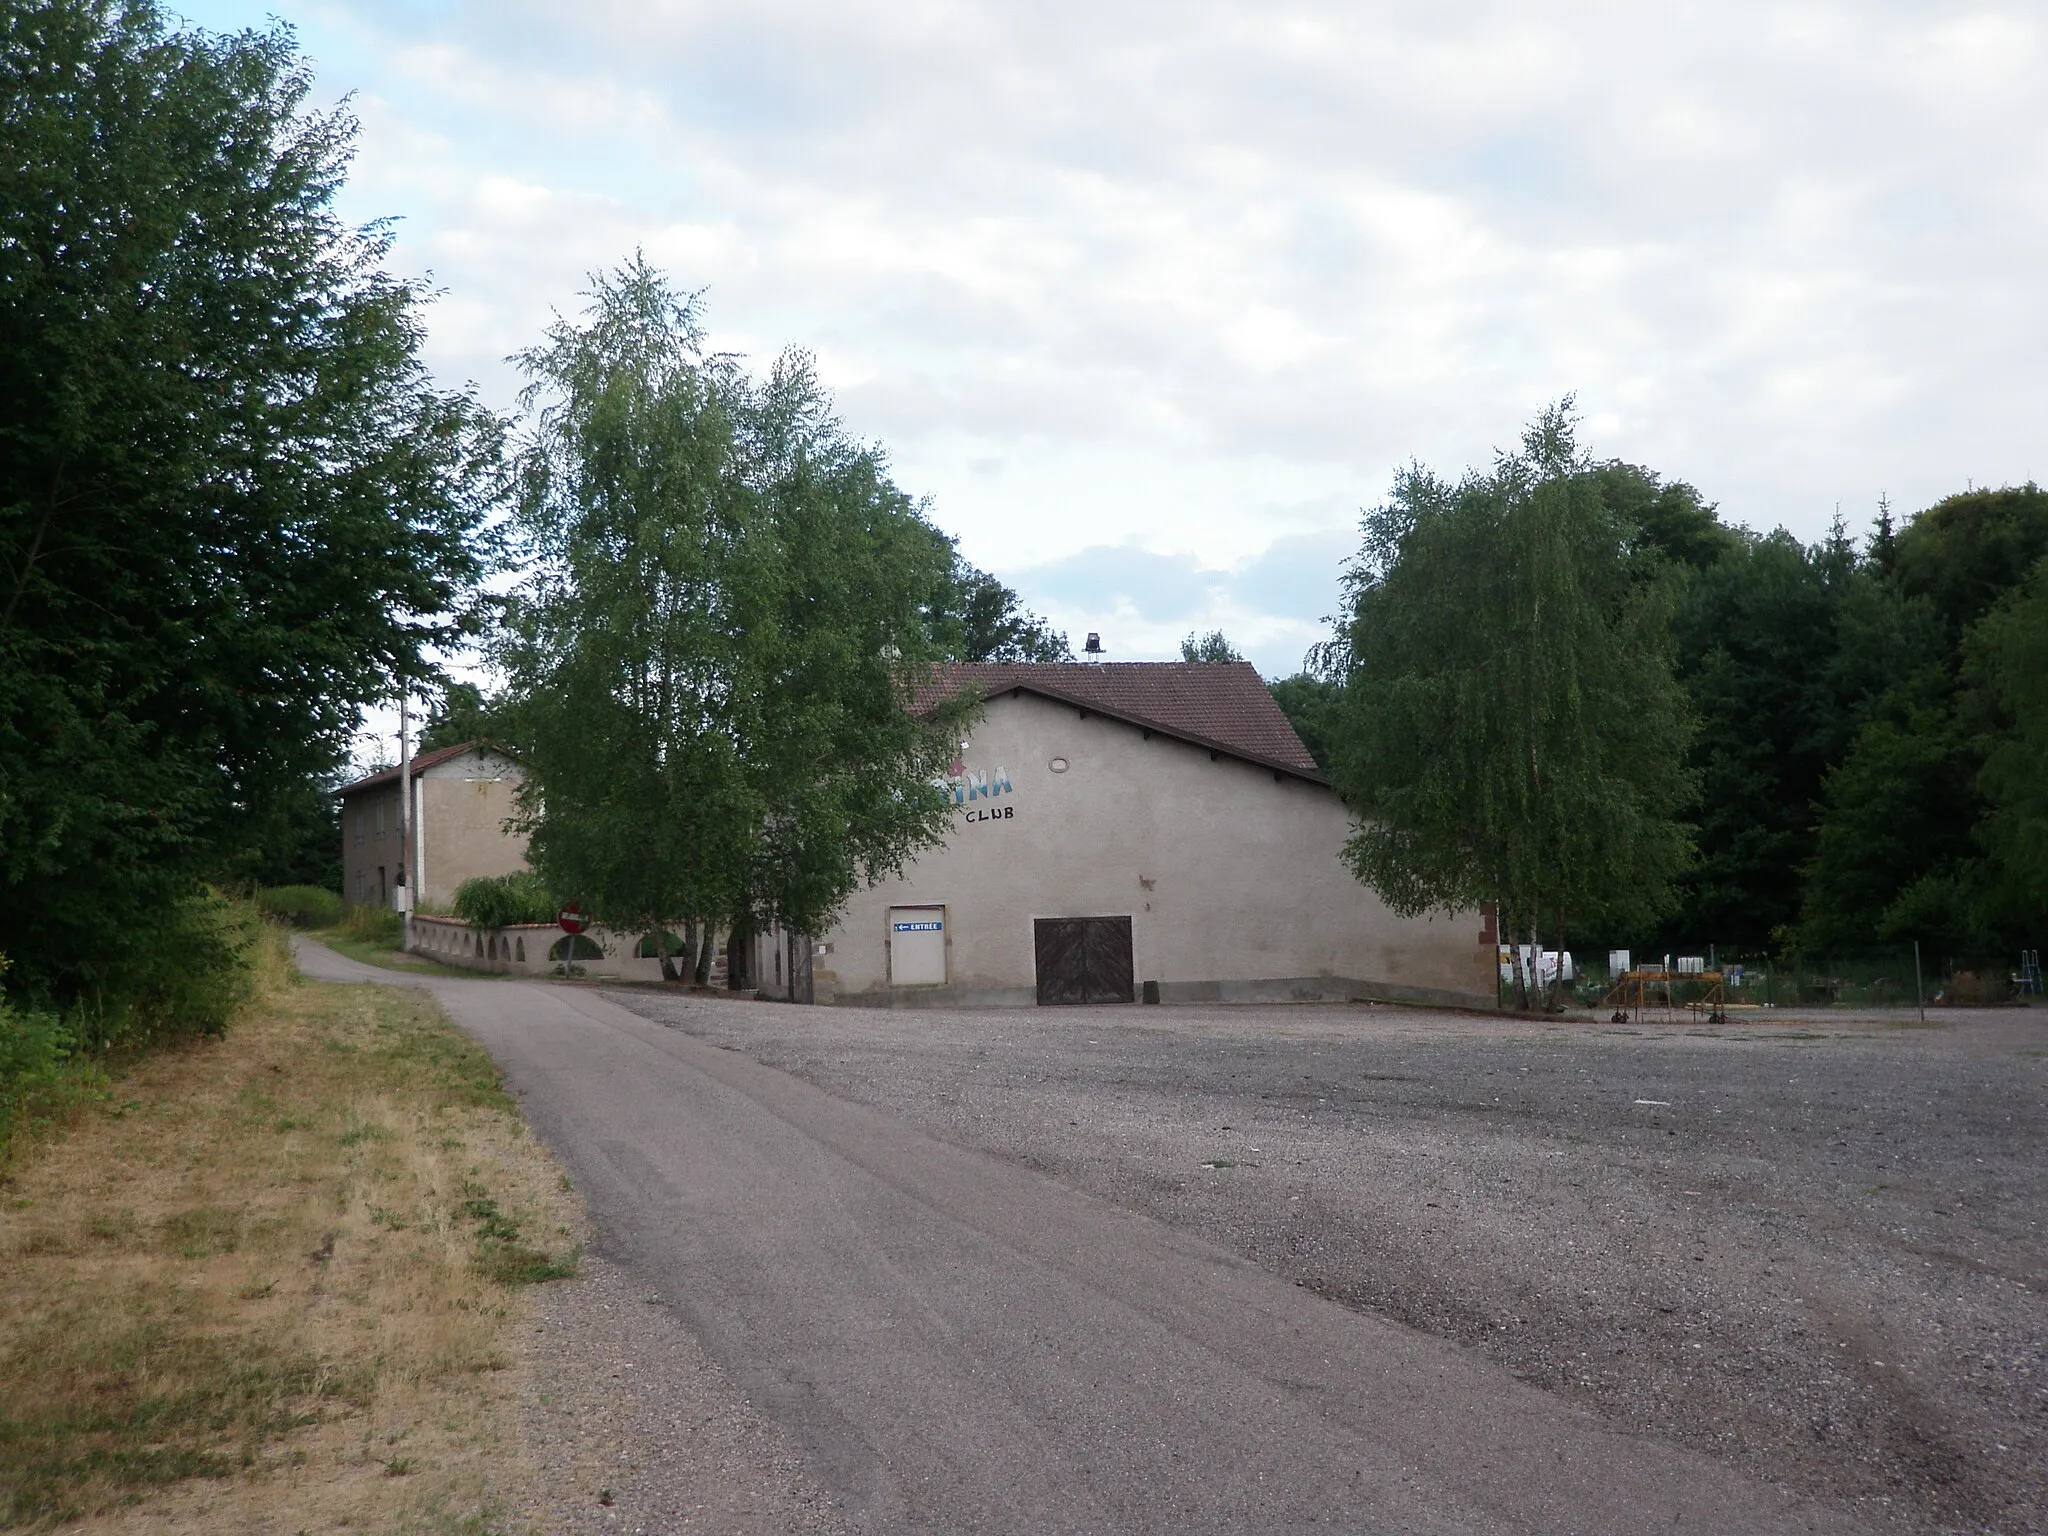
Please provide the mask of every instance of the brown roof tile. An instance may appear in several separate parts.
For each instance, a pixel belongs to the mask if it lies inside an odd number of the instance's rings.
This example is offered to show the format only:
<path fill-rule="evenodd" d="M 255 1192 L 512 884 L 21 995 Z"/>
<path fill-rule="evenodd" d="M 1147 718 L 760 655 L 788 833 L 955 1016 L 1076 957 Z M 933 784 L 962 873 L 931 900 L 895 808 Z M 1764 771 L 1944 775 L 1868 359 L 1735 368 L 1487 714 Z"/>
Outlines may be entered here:
<path fill-rule="evenodd" d="M 415 777 L 424 770 L 452 760 L 468 752 L 475 751 L 479 753 L 497 750 L 485 742 L 471 741 L 417 755 L 412 760 L 412 769 Z M 396 783 L 400 769 L 397 765 L 366 776 L 332 792 L 339 796 L 344 796 L 385 783 Z"/>
<path fill-rule="evenodd" d="M 914 705 L 920 709 L 976 685 L 990 698 L 1020 688 L 1320 783 L 1327 782 L 1251 663 L 1106 662 L 1102 663 L 1000 663 L 954 664 L 941 667 L 915 692 Z"/>

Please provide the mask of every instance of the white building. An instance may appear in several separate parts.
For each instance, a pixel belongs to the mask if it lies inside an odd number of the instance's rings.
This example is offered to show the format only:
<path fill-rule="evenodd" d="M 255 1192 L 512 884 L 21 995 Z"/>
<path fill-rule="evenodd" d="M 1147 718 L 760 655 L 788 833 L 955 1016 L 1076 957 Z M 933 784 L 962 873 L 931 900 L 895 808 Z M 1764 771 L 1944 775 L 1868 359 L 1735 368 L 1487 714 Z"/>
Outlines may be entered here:
<path fill-rule="evenodd" d="M 811 988 L 817 1002 L 898 1005 L 1388 998 L 1494 1007 L 1495 936 L 1477 914 L 1405 920 L 1391 913 L 1340 860 L 1352 820 L 1250 665 L 1193 663 L 974 664 L 944 669 L 928 697 L 980 687 L 988 703 L 954 763 L 955 833 L 896 877 L 854 895 L 837 925 L 813 946 Z M 764 991 L 787 988 L 780 957 L 764 945 L 756 970 Z"/>

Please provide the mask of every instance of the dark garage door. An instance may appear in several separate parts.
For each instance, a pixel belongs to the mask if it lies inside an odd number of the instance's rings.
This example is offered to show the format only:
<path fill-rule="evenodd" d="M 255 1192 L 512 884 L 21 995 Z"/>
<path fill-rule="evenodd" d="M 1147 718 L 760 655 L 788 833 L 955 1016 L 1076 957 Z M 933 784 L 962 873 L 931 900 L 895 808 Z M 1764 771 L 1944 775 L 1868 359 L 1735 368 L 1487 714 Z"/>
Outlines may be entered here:
<path fill-rule="evenodd" d="M 1135 999 L 1131 920 L 1130 916 L 1036 919 L 1034 929 L 1038 1004 L 1045 1005 L 1109 1003 L 1130 1003 Z"/>

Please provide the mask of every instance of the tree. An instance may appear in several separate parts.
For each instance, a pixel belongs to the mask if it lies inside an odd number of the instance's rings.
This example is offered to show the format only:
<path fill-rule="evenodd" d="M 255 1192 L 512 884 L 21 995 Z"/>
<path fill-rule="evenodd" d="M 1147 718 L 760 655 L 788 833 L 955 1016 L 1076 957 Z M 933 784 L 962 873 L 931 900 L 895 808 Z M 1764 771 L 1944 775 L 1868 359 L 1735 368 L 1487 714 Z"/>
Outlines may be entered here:
<path fill-rule="evenodd" d="M 1336 717 L 1341 708 L 1342 686 L 1337 680 L 1305 670 L 1295 675 L 1268 683 L 1268 690 L 1319 768 L 1327 774 L 1331 767 L 1331 740 L 1337 728 Z"/>
<path fill-rule="evenodd" d="M 1975 833 L 1986 865 L 1977 914 L 1986 924 L 2037 946 L 2048 919 L 2048 557 L 2036 563 L 2028 583 L 2004 597 L 1970 637 L 1970 678 L 1998 720 L 1976 785 L 1988 808 Z"/>
<path fill-rule="evenodd" d="M 1713 504 L 1706 502 L 1692 485 L 1681 481 L 1666 482 L 1653 471 L 1616 460 L 1590 466 L 1585 472 L 1609 512 L 1623 524 L 1631 550 L 1659 555 L 1682 567 L 1705 570 L 1741 547 L 1740 535 L 1719 521 Z"/>
<path fill-rule="evenodd" d="M 1894 684 L 1941 657 L 1940 628 L 1926 604 L 1905 598 L 1856 555 L 1842 531 L 1809 548 L 1783 530 L 1765 536 L 1743 535 L 1716 563 L 1685 575 L 1674 617 L 1678 669 L 1700 724 L 1691 763 L 1700 776 L 1695 865 L 1681 881 L 1681 903 L 1660 936 L 1663 946 L 1716 943 L 1723 951 L 1769 946 L 1799 922 L 1817 842 L 1824 783 Z"/>
<path fill-rule="evenodd" d="M 346 114 L 302 111 L 309 78 L 286 27 L 222 36 L 171 30 L 149 0 L 47 0 L 0 10 L 0 97 L 10 168 L 0 183 L 0 932 L 7 936 L 10 988 L 61 999 L 104 986 L 162 948 L 161 923 L 210 876 L 242 869 L 251 824 L 279 818 L 343 758 L 362 703 L 389 693 L 394 678 L 427 676 L 431 649 L 454 639 L 489 549 L 481 530 L 497 487 L 497 423 L 469 397 L 435 390 L 418 359 L 420 294 L 382 271 L 387 235 L 344 227 L 332 212 L 355 130 Z"/>
<path fill-rule="evenodd" d="M 1660 564 L 1630 555 L 1630 528 L 1608 510 L 1590 467 L 1575 447 L 1568 401 L 1547 411 L 1526 431 L 1521 450 L 1451 484 L 1416 466 L 1398 477 L 1390 502 L 1365 518 L 1363 550 L 1347 574 L 1345 625 L 1334 656 L 1344 687 L 1332 748 L 1334 779 L 1358 820 L 1344 853 L 1359 877 L 1400 914 L 1495 905 L 1504 933 L 1537 940 L 1542 924 L 1653 917 L 1669 907 L 1690 846 L 1677 814 L 1694 789 L 1683 760 L 1690 740 L 1690 710 L 1672 674 L 1669 589 Z"/>
<path fill-rule="evenodd" d="M 951 827 L 939 784 L 967 704 L 912 714 L 913 683 L 943 655 L 928 622 L 952 574 L 950 547 L 889 480 L 877 455 L 845 438 L 804 353 L 785 353 L 758 384 L 731 357 L 706 351 L 696 303 L 639 259 L 596 281 L 584 323 L 559 322 L 524 356 L 530 426 L 519 451 L 519 520 L 534 572 L 510 602 L 498 654 L 508 676 L 508 733 L 527 770 L 522 795 L 532 862 L 551 887 L 611 923 L 659 932 L 674 917 L 817 932 L 857 883 L 887 874 Z"/>
<path fill-rule="evenodd" d="M 2031 482 L 2022 486 L 1971 491 L 1948 497 L 1915 515 L 1895 538 L 1895 577 L 1905 594 L 1927 598 L 1946 626 L 1952 645 L 1959 647 L 1964 633 L 2027 575 L 2048 550 L 2048 492 Z"/>
<path fill-rule="evenodd" d="M 1054 630 L 1048 621 L 1022 607 L 1017 593 L 992 576 L 953 554 L 949 574 L 929 620 L 934 642 L 948 659 L 963 662 L 1072 662 L 1073 658 L 1066 633 Z"/>
<path fill-rule="evenodd" d="M 451 680 L 444 686 L 431 706 L 419 740 L 419 750 L 425 752 L 480 741 L 494 740 L 498 732 L 496 720 L 497 701 L 487 699 L 478 686 L 465 681 Z"/>
<path fill-rule="evenodd" d="M 1181 642 L 1181 660 L 1190 663 L 1239 663 L 1244 659 L 1219 628 L 1201 636 L 1192 632 Z"/>
<path fill-rule="evenodd" d="M 1972 853 L 1976 758 L 1957 731 L 1945 678 L 1935 666 L 1888 695 L 1845 756 L 1826 776 L 1816 825 L 1816 853 L 1807 868 L 1797 940 L 1801 949 L 1820 957 L 1917 936 L 1958 950 L 1975 947 L 1961 865 Z"/>

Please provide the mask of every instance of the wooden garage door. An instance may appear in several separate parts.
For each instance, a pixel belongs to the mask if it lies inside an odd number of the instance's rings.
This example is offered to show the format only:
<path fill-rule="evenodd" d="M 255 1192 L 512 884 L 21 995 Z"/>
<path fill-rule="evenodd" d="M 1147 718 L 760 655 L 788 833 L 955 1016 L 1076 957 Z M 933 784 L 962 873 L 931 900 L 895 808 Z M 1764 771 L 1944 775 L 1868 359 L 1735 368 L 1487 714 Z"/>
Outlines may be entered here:
<path fill-rule="evenodd" d="M 1037 1000 L 1041 1005 L 1129 1003 L 1135 999 L 1131 917 L 1117 916 L 1034 920 Z"/>

